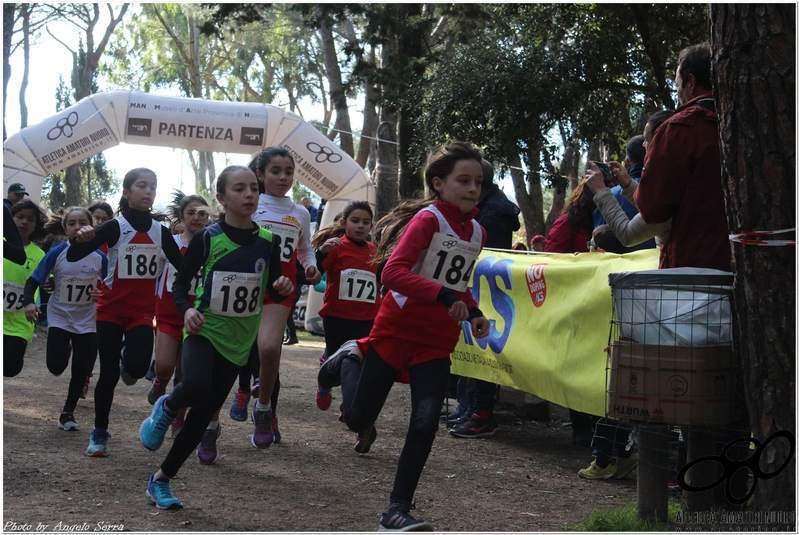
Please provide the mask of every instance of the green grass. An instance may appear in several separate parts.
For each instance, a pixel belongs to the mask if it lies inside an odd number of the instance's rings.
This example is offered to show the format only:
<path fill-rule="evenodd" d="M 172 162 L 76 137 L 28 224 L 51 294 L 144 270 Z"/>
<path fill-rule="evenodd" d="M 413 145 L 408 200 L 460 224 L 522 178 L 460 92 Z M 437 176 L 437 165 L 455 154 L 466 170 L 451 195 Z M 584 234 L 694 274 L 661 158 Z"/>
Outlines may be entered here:
<path fill-rule="evenodd" d="M 578 531 L 611 531 L 615 532 L 666 531 L 670 530 L 668 523 L 661 523 L 656 521 L 648 522 L 638 517 L 636 505 L 632 504 L 620 510 L 595 510 L 584 520 L 572 528 Z M 668 518 L 674 518 L 680 509 L 680 504 L 673 500 L 668 506 Z"/>

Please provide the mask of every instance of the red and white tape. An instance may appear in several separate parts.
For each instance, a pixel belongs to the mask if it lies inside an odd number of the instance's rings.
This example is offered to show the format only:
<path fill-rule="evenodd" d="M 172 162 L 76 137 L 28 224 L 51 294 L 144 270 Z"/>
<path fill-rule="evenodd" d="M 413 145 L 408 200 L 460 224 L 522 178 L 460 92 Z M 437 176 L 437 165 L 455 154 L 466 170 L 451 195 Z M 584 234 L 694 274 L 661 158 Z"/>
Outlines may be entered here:
<path fill-rule="evenodd" d="M 729 237 L 730 241 L 740 243 L 744 245 L 767 246 L 796 246 L 796 240 L 766 240 L 758 239 L 759 236 L 764 236 L 788 233 L 795 233 L 796 228 L 791 228 L 772 231 L 753 231 L 730 235 Z"/>

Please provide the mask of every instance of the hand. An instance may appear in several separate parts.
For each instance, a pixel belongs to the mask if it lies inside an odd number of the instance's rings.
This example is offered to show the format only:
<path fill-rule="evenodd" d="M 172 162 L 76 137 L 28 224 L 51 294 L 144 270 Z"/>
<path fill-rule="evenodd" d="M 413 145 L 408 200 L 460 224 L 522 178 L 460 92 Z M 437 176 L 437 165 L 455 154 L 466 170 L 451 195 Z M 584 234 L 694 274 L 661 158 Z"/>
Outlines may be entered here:
<path fill-rule="evenodd" d="M 490 323 L 488 319 L 484 317 L 477 317 L 479 318 L 474 318 L 470 321 L 471 325 L 472 333 L 476 338 L 482 338 L 488 335 L 490 331 L 491 327 Z"/>
<path fill-rule="evenodd" d="M 469 312 L 467 307 L 464 302 L 459 300 L 449 307 L 448 312 L 452 319 L 457 323 L 467 320 L 469 317 Z"/>
<path fill-rule="evenodd" d="M 294 286 L 290 280 L 284 276 L 280 276 L 273 284 L 273 286 L 281 295 L 286 296 L 290 295 L 294 293 Z"/>
<path fill-rule="evenodd" d="M 184 324 L 188 335 L 195 335 L 199 333 L 203 325 L 206 321 L 202 313 L 200 313 L 197 309 L 191 308 L 184 314 Z"/>
<path fill-rule="evenodd" d="M 607 187 L 604 181 L 603 175 L 597 166 L 593 162 L 589 162 L 586 171 L 585 183 L 590 190 L 595 194 Z"/>
<path fill-rule="evenodd" d="M 95 230 L 92 226 L 88 225 L 80 229 L 77 233 L 76 237 L 76 241 L 80 243 L 85 243 L 91 241 L 95 236 Z"/>
<path fill-rule="evenodd" d="M 40 313 L 40 309 L 33 302 L 24 308 L 25 315 L 27 320 L 31 323 L 35 323 Z"/>
<path fill-rule="evenodd" d="M 339 237 L 334 237 L 336 238 L 331 238 L 326 241 L 319 250 L 320 252 L 327 253 L 332 249 L 343 244 L 343 240 Z"/>
<path fill-rule="evenodd" d="M 312 285 L 316 285 L 321 279 L 321 274 L 315 266 L 310 266 L 304 269 L 305 271 L 307 284 Z"/>
<path fill-rule="evenodd" d="M 626 189 L 631 184 L 632 180 L 627 171 L 625 167 L 618 162 L 612 161 L 608 162 L 614 174 L 614 178 L 622 188 L 622 189 Z"/>
<path fill-rule="evenodd" d="M 91 302 L 95 303 L 99 302 L 100 294 L 101 296 L 101 291 L 99 288 L 95 288 L 90 292 L 90 296 Z"/>

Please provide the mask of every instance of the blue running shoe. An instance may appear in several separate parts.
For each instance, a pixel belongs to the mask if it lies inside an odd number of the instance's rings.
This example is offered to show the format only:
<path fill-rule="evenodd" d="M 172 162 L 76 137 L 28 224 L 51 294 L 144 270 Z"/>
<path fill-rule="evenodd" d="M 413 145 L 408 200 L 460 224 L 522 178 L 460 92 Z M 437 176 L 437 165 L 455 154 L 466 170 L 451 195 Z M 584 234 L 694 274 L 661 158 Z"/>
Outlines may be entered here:
<path fill-rule="evenodd" d="M 159 398 L 154 405 L 150 416 L 141 423 L 140 430 L 140 441 L 145 448 L 152 451 L 156 451 L 161 447 L 167 431 L 176 417 L 176 415 L 169 415 L 164 407 L 164 403 L 169 396 L 165 395 Z"/>
<path fill-rule="evenodd" d="M 237 388 L 234 400 L 229 412 L 230 418 L 236 421 L 246 421 L 248 416 L 248 405 L 251 399 L 251 394 L 244 392 Z"/>
<path fill-rule="evenodd" d="M 170 481 L 161 479 L 155 480 L 152 477 L 156 474 L 152 474 L 148 482 L 146 496 L 149 501 L 155 504 L 158 509 L 171 510 L 181 509 L 183 506 L 182 502 L 173 495 L 170 486 Z"/>
<path fill-rule="evenodd" d="M 86 456 L 97 457 L 103 457 L 107 456 L 106 447 L 108 440 L 111 436 L 105 429 L 94 428 L 90 435 L 90 443 L 85 453 Z"/>

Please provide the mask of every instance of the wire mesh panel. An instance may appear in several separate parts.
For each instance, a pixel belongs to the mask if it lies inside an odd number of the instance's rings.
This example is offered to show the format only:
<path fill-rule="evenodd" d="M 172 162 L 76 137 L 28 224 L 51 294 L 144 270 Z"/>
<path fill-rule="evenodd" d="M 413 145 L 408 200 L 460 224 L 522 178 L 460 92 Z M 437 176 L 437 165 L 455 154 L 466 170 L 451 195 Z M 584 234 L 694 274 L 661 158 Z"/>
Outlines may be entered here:
<path fill-rule="evenodd" d="M 707 269 L 679 268 L 673 269 L 628 273 L 614 273 L 609 275 L 614 307 L 609 338 L 609 356 L 607 370 L 607 416 L 627 422 L 687 426 L 714 426 L 726 424 L 735 419 L 735 365 L 732 347 L 732 315 L 731 306 L 733 274 Z"/>

